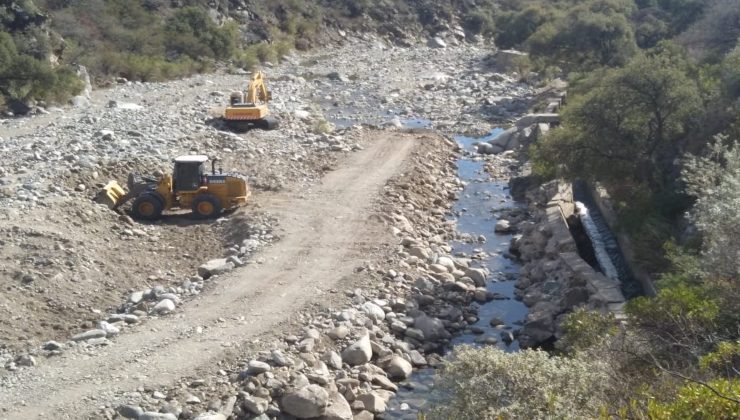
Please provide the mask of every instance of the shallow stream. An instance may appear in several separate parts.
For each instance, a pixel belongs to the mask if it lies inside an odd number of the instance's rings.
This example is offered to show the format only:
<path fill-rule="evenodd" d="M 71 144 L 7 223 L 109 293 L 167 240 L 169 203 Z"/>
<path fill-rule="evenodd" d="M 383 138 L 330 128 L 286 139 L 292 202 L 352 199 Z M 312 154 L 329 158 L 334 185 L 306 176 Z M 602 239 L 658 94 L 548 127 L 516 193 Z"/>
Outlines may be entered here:
<path fill-rule="evenodd" d="M 491 179 L 484 169 L 485 161 L 475 156 L 473 143 L 488 140 L 502 131 L 498 129 L 482 139 L 460 136 L 454 138 L 468 152 L 457 161 L 459 178 L 467 183 L 449 217 L 457 220 L 457 230 L 462 234 L 468 234 L 475 240 L 481 235 L 485 237 L 485 242 L 475 241 L 469 243 L 453 242 L 453 255 L 483 255 L 482 259 L 475 259 L 472 265 L 476 267 L 486 267 L 490 272 L 486 288 L 507 298 L 479 305 L 478 320 L 461 334 L 453 337 L 452 348 L 463 344 L 476 345 L 494 345 L 506 351 L 515 351 L 520 349 L 516 340 L 507 344 L 501 337 L 502 332 L 511 330 L 516 322 L 523 320 L 528 312 L 523 303 L 514 299 L 514 284 L 520 267 L 517 262 L 506 257 L 512 235 L 495 233 L 494 229 L 501 210 L 518 206 L 508 194 L 508 181 Z M 417 412 L 427 412 L 435 403 L 434 386 L 435 368 L 417 369 L 406 382 L 400 384 L 396 397 L 389 402 L 387 412 L 382 416 L 386 419 L 417 419 Z M 503 326 L 493 327 L 489 323 L 495 317 L 505 322 Z M 423 120 L 412 120 L 414 128 L 426 125 Z"/>

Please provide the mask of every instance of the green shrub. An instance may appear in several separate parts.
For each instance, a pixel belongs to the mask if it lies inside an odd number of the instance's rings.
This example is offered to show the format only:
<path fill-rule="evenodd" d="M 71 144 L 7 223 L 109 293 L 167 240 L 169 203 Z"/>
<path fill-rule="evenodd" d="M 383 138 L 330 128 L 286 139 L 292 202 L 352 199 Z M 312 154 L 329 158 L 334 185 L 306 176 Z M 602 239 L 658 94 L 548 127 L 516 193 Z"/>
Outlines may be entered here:
<path fill-rule="evenodd" d="M 551 23 L 543 25 L 527 39 L 528 50 L 534 55 L 546 58 L 550 61 L 560 63 L 570 68 L 593 68 L 603 66 L 620 66 L 624 64 L 638 51 L 631 26 L 623 14 L 608 14 L 579 9 L 574 9 L 566 16 Z"/>
<path fill-rule="evenodd" d="M 525 350 L 515 353 L 508 353 L 493 347 L 477 348 L 463 347 L 456 350 L 441 372 L 436 385 L 440 390 L 442 401 L 435 409 L 430 418 L 450 419 L 551 418 L 594 418 L 606 401 L 605 393 L 610 385 L 607 374 L 607 366 L 601 361 L 551 356 L 541 351 Z"/>
<path fill-rule="evenodd" d="M 564 335 L 558 342 L 560 347 L 570 352 L 574 352 L 586 350 L 595 346 L 602 342 L 608 337 L 613 335 L 617 332 L 616 321 L 613 314 L 591 311 L 583 308 L 579 308 L 565 316 L 562 326 Z"/>
<path fill-rule="evenodd" d="M 657 287 L 661 289 L 676 287 L 681 285 L 696 286 L 701 285 L 706 273 L 702 267 L 702 262 L 698 254 L 692 250 L 688 250 L 677 245 L 672 240 L 664 244 L 663 248 L 665 258 L 670 268 L 661 274 L 656 283 Z"/>
<path fill-rule="evenodd" d="M 703 370 L 716 372 L 726 377 L 740 376 L 740 351 L 740 340 L 733 342 L 727 341 L 719 343 L 716 350 L 708 354 L 701 357 L 700 362 L 700 366 Z"/>
<path fill-rule="evenodd" d="M 195 7 L 187 7 L 178 10 L 167 21 L 164 28 L 167 51 L 180 55 L 186 55 L 194 59 L 205 57 L 219 59 L 231 58 L 236 49 L 236 39 L 237 27 L 233 25 L 226 25 L 219 28 L 202 9 Z"/>
<path fill-rule="evenodd" d="M 653 337 L 656 360 L 669 360 L 680 366 L 688 366 L 696 364 L 698 356 L 709 352 L 712 347 L 712 342 L 716 341 L 718 334 L 722 334 L 722 309 L 719 301 L 704 287 L 680 285 L 675 287 L 659 290 L 655 298 L 639 297 L 628 302 L 625 308 L 631 324 L 645 333 L 649 337 Z"/>
<path fill-rule="evenodd" d="M 561 128 L 551 131 L 541 144 L 538 158 L 549 160 L 561 170 L 561 175 L 567 178 L 580 178 L 614 184 L 631 184 L 646 185 L 653 192 L 660 192 L 675 181 L 674 162 L 681 151 L 677 149 L 695 123 L 702 110 L 701 96 L 696 82 L 686 70 L 684 61 L 669 50 L 660 49 L 636 57 L 624 68 L 594 73 L 585 91 L 572 97 L 563 111 Z"/>
<path fill-rule="evenodd" d="M 679 389 L 674 401 L 664 403 L 651 400 L 648 404 L 647 416 L 651 419 L 658 420 L 703 420 L 732 419 L 740 418 L 740 403 L 736 402 L 740 399 L 740 379 L 716 379 L 708 382 L 709 387 L 695 383 L 689 383 Z M 736 399 L 734 401 L 721 397 L 716 393 Z"/>
<path fill-rule="evenodd" d="M 495 28 L 493 19 L 490 14 L 482 10 L 476 10 L 466 14 L 463 18 L 463 25 L 465 29 L 474 34 L 480 34 L 489 35 L 494 33 Z"/>

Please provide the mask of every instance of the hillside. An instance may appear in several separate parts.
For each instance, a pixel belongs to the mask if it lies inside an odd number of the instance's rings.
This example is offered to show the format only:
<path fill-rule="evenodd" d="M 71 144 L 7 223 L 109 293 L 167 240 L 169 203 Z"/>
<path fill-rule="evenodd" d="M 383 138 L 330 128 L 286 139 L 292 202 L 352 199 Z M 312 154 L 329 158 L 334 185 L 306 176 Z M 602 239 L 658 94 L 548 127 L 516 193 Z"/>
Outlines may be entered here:
<path fill-rule="evenodd" d="M 28 112 L 28 101 L 63 101 L 83 88 L 73 76 L 74 65 L 84 65 L 96 85 L 107 85 L 117 78 L 145 81 L 161 81 L 212 70 L 218 67 L 249 68 L 261 62 L 276 62 L 293 49 L 304 50 L 329 42 L 340 43 L 346 33 L 371 33 L 391 39 L 399 45 L 409 45 L 431 34 L 448 34 L 460 41 L 486 31 L 486 27 L 477 18 L 482 5 L 465 6 L 466 2 L 403 1 L 363 2 L 344 0 L 323 0 L 318 2 L 282 1 L 226 1 L 92 0 L 72 1 L 50 0 L 18 0 L 0 6 L 0 44 L 5 58 L 0 69 L 0 95 L 16 113 Z"/>

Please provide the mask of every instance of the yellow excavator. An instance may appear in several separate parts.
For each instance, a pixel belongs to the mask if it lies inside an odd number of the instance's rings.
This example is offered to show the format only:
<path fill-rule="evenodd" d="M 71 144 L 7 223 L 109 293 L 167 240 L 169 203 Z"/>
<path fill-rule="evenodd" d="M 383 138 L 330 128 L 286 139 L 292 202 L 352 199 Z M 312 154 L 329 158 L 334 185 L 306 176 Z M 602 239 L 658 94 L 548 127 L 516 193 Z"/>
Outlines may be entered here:
<path fill-rule="evenodd" d="M 128 174 L 128 193 L 115 180 L 105 185 L 95 199 L 97 203 L 104 204 L 114 210 L 133 199 L 131 213 L 134 218 L 152 221 L 161 218 L 163 211 L 175 209 L 192 209 L 193 216 L 200 219 L 217 217 L 224 210 L 228 210 L 245 204 L 250 194 L 246 177 L 238 174 L 217 172 L 215 166 L 218 159 L 211 159 L 211 174 L 207 173 L 206 164 L 210 157 L 203 155 L 187 155 L 178 157 L 174 161 L 174 170 L 172 175 L 166 174 L 158 177 L 142 176 L 136 173 Z"/>
<path fill-rule="evenodd" d="M 230 96 L 230 102 L 223 115 L 223 120 L 229 128 L 235 131 L 242 132 L 255 128 L 270 130 L 277 128 L 279 124 L 278 120 L 270 116 L 268 103 L 271 99 L 271 95 L 266 86 L 263 72 L 257 70 L 252 76 L 246 92 L 233 92 Z"/>

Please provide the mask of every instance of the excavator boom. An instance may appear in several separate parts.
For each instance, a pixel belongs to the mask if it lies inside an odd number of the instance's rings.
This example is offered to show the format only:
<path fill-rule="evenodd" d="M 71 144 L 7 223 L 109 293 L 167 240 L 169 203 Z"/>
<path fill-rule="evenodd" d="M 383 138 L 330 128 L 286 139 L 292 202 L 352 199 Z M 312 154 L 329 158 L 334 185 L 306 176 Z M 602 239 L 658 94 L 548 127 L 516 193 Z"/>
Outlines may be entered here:
<path fill-rule="evenodd" d="M 245 102 L 257 104 L 258 102 L 262 102 L 266 104 L 272 98 L 265 84 L 263 72 L 259 71 L 254 73 L 250 82 L 248 86 Z"/>

